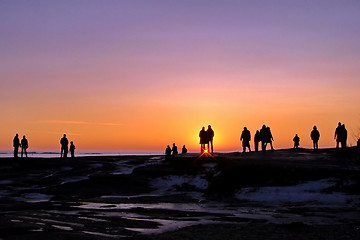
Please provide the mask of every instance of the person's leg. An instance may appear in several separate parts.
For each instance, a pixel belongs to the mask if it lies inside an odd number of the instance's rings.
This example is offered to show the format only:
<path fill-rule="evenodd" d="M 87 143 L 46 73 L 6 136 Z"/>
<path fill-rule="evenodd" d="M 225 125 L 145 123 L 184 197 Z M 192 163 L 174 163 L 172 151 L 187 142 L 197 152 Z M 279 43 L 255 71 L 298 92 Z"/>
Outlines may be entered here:
<path fill-rule="evenodd" d="M 27 154 L 27 149 L 26 148 L 24 149 L 26 158 L 28 157 Z"/>
<path fill-rule="evenodd" d="M 24 148 L 21 148 L 21 158 L 23 158 L 23 154 Z"/>

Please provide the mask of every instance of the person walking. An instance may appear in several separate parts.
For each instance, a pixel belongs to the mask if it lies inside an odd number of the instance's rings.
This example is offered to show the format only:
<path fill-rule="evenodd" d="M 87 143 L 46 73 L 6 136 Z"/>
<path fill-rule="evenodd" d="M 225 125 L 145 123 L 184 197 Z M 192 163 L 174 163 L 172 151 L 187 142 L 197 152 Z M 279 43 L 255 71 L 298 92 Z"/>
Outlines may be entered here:
<path fill-rule="evenodd" d="M 248 127 L 244 127 L 244 131 L 243 129 L 240 139 L 241 142 L 242 140 L 243 152 L 246 152 L 246 148 L 250 149 L 249 150 L 249 152 L 251 152 L 250 145 L 251 136 L 250 131 L 246 128 Z"/>
<path fill-rule="evenodd" d="M 66 138 L 66 134 L 64 134 L 60 141 L 61 147 L 61 154 L 60 158 L 63 157 L 63 158 L 67 158 L 68 148 L 68 139 Z"/>
<path fill-rule="evenodd" d="M 317 131 L 317 127 L 318 126 L 314 125 L 313 130 L 312 130 L 310 135 L 313 142 L 313 147 L 316 151 L 318 148 L 318 143 L 320 136 L 320 134 L 318 130 Z"/>
<path fill-rule="evenodd" d="M 211 153 L 213 153 L 213 144 L 214 132 L 212 128 L 211 129 L 211 125 L 208 125 L 208 128 L 206 132 L 207 134 L 206 133 L 207 137 L 208 151 L 209 153 L 210 151 L 210 146 L 211 148 Z"/>
<path fill-rule="evenodd" d="M 21 157 L 23 157 L 23 154 L 24 152 L 27 159 L 27 151 L 28 145 L 28 141 L 25 136 L 26 135 L 24 135 L 21 141 Z"/>
<path fill-rule="evenodd" d="M 18 134 L 16 134 L 13 140 L 14 154 L 14 158 L 17 158 L 18 156 L 18 152 L 20 144 L 20 140 L 19 139 Z"/>

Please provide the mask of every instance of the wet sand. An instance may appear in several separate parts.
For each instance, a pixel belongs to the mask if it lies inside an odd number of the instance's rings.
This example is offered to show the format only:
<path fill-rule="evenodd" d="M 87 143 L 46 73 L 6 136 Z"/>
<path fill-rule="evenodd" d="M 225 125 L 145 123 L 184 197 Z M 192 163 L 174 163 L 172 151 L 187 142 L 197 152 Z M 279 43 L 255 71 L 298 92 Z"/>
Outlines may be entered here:
<path fill-rule="evenodd" d="M 0 239 L 117 239 L 121 238 L 150 239 L 319 239 L 360 239 L 360 164 L 359 151 L 355 148 L 350 148 L 346 151 L 337 151 L 333 149 L 322 149 L 316 152 L 307 149 L 270 151 L 265 153 L 216 153 L 213 158 L 209 156 L 198 158 L 198 154 L 181 155 L 167 159 L 163 156 L 136 156 L 84 157 L 72 159 L 50 159 L 46 158 L 12 159 L 0 158 Z"/>

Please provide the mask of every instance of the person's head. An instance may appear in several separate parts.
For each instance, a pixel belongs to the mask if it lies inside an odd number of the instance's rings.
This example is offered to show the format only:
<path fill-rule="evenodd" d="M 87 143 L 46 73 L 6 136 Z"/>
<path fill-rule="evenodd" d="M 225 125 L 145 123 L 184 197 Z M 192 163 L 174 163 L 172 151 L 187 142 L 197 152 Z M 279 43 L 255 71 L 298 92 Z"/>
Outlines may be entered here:
<path fill-rule="evenodd" d="M 18 133 L 16 133 L 16 137 L 18 137 Z"/>
<path fill-rule="evenodd" d="M 264 123 L 262 127 L 264 130 L 266 127 L 266 125 Z"/>
<path fill-rule="evenodd" d="M 244 127 L 244 130 L 247 130 L 247 127 Z"/>
<path fill-rule="evenodd" d="M 208 128 L 211 128 L 211 125 L 208 125 Z"/>
<path fill-rule="evenodd" d="M 338 122 L 338 126 L 341 126 L 342 125 L 341 122 Z"/>
<path fill-rule="evenodd" d="M 296 134 L 296 138 L 298 135 L 299 134 Z"/>
<path fill-rule="evenodd" d="M 202 130 L 205 130 L 205 127 L 203 125 Z"/>
<path fill-rule="evenodd" d="M 25 139 L 25 135 L 24 134 L 23 139 Z"/>
<path fill-rule="evenodd" d="M 345 128 L 345 124 L 342 124 L 342 127 Z"/>
<path fill-rule="evenodd" d="M 73 144 L 73 141 L 71 141 L 70 144 Z"/>
<path fill-rule="evenodd" d="M 257 130 L 256 132 L 258 135 L 259 131 L 259 130 Z"/>
<path fill-rule="evenodd" d="M 315 124 L 313 128 L 315 130 L 317 130 L 317 126 Z"/>
<path fill-rule="evenodd" d="M 175 143 L 173 143 L 173 146 L 175 146 Z"/>
<path fill-rule="evenodd" d="M 266 127 L 267 130 L 270 130 L 270 127 Z"/>
<path fill-rule="evenodd" d="M 66 134 L 64 134 L 63 137 L 66 137 Z"/>

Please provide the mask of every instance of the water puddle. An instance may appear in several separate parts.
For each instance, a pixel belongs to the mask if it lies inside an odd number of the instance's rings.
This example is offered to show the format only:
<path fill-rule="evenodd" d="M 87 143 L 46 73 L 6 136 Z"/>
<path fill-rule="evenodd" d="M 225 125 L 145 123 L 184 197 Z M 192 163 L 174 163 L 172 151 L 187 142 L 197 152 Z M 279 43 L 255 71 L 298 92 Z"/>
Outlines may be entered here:
<path fill-rule="evenodd" d="M 342 205 L 351 203 L 354 204 L 358 204 L 360 199 L 359 196 L 355 196 L 347 195 L 343 193 L 339 192 L 335 192 L 330 194 L 324 193 L 323 189 L 326 189 L 335 185 L 334 179 L 324 179 L 319 181 L 312 181 L 301 184 L 294 186 L 269 187 L 251 188 L 243 188 L 234 196 L 240 200 L 243 200 L 256 202 L 277 203 L 291 203 L 312 202 L 316 204 L 333 205 Z"/>
<path fill-rule="evenodd" d="M 38 193 L 24 193 L 26 194 L 22 194 L 21 197 L 15 197 L 14 199 L 18 201 L 22 201 L 30 203 L 34 203 L 45 202 L 49 201 L 53 196 L 54 195 L 49 195 Z"/>

